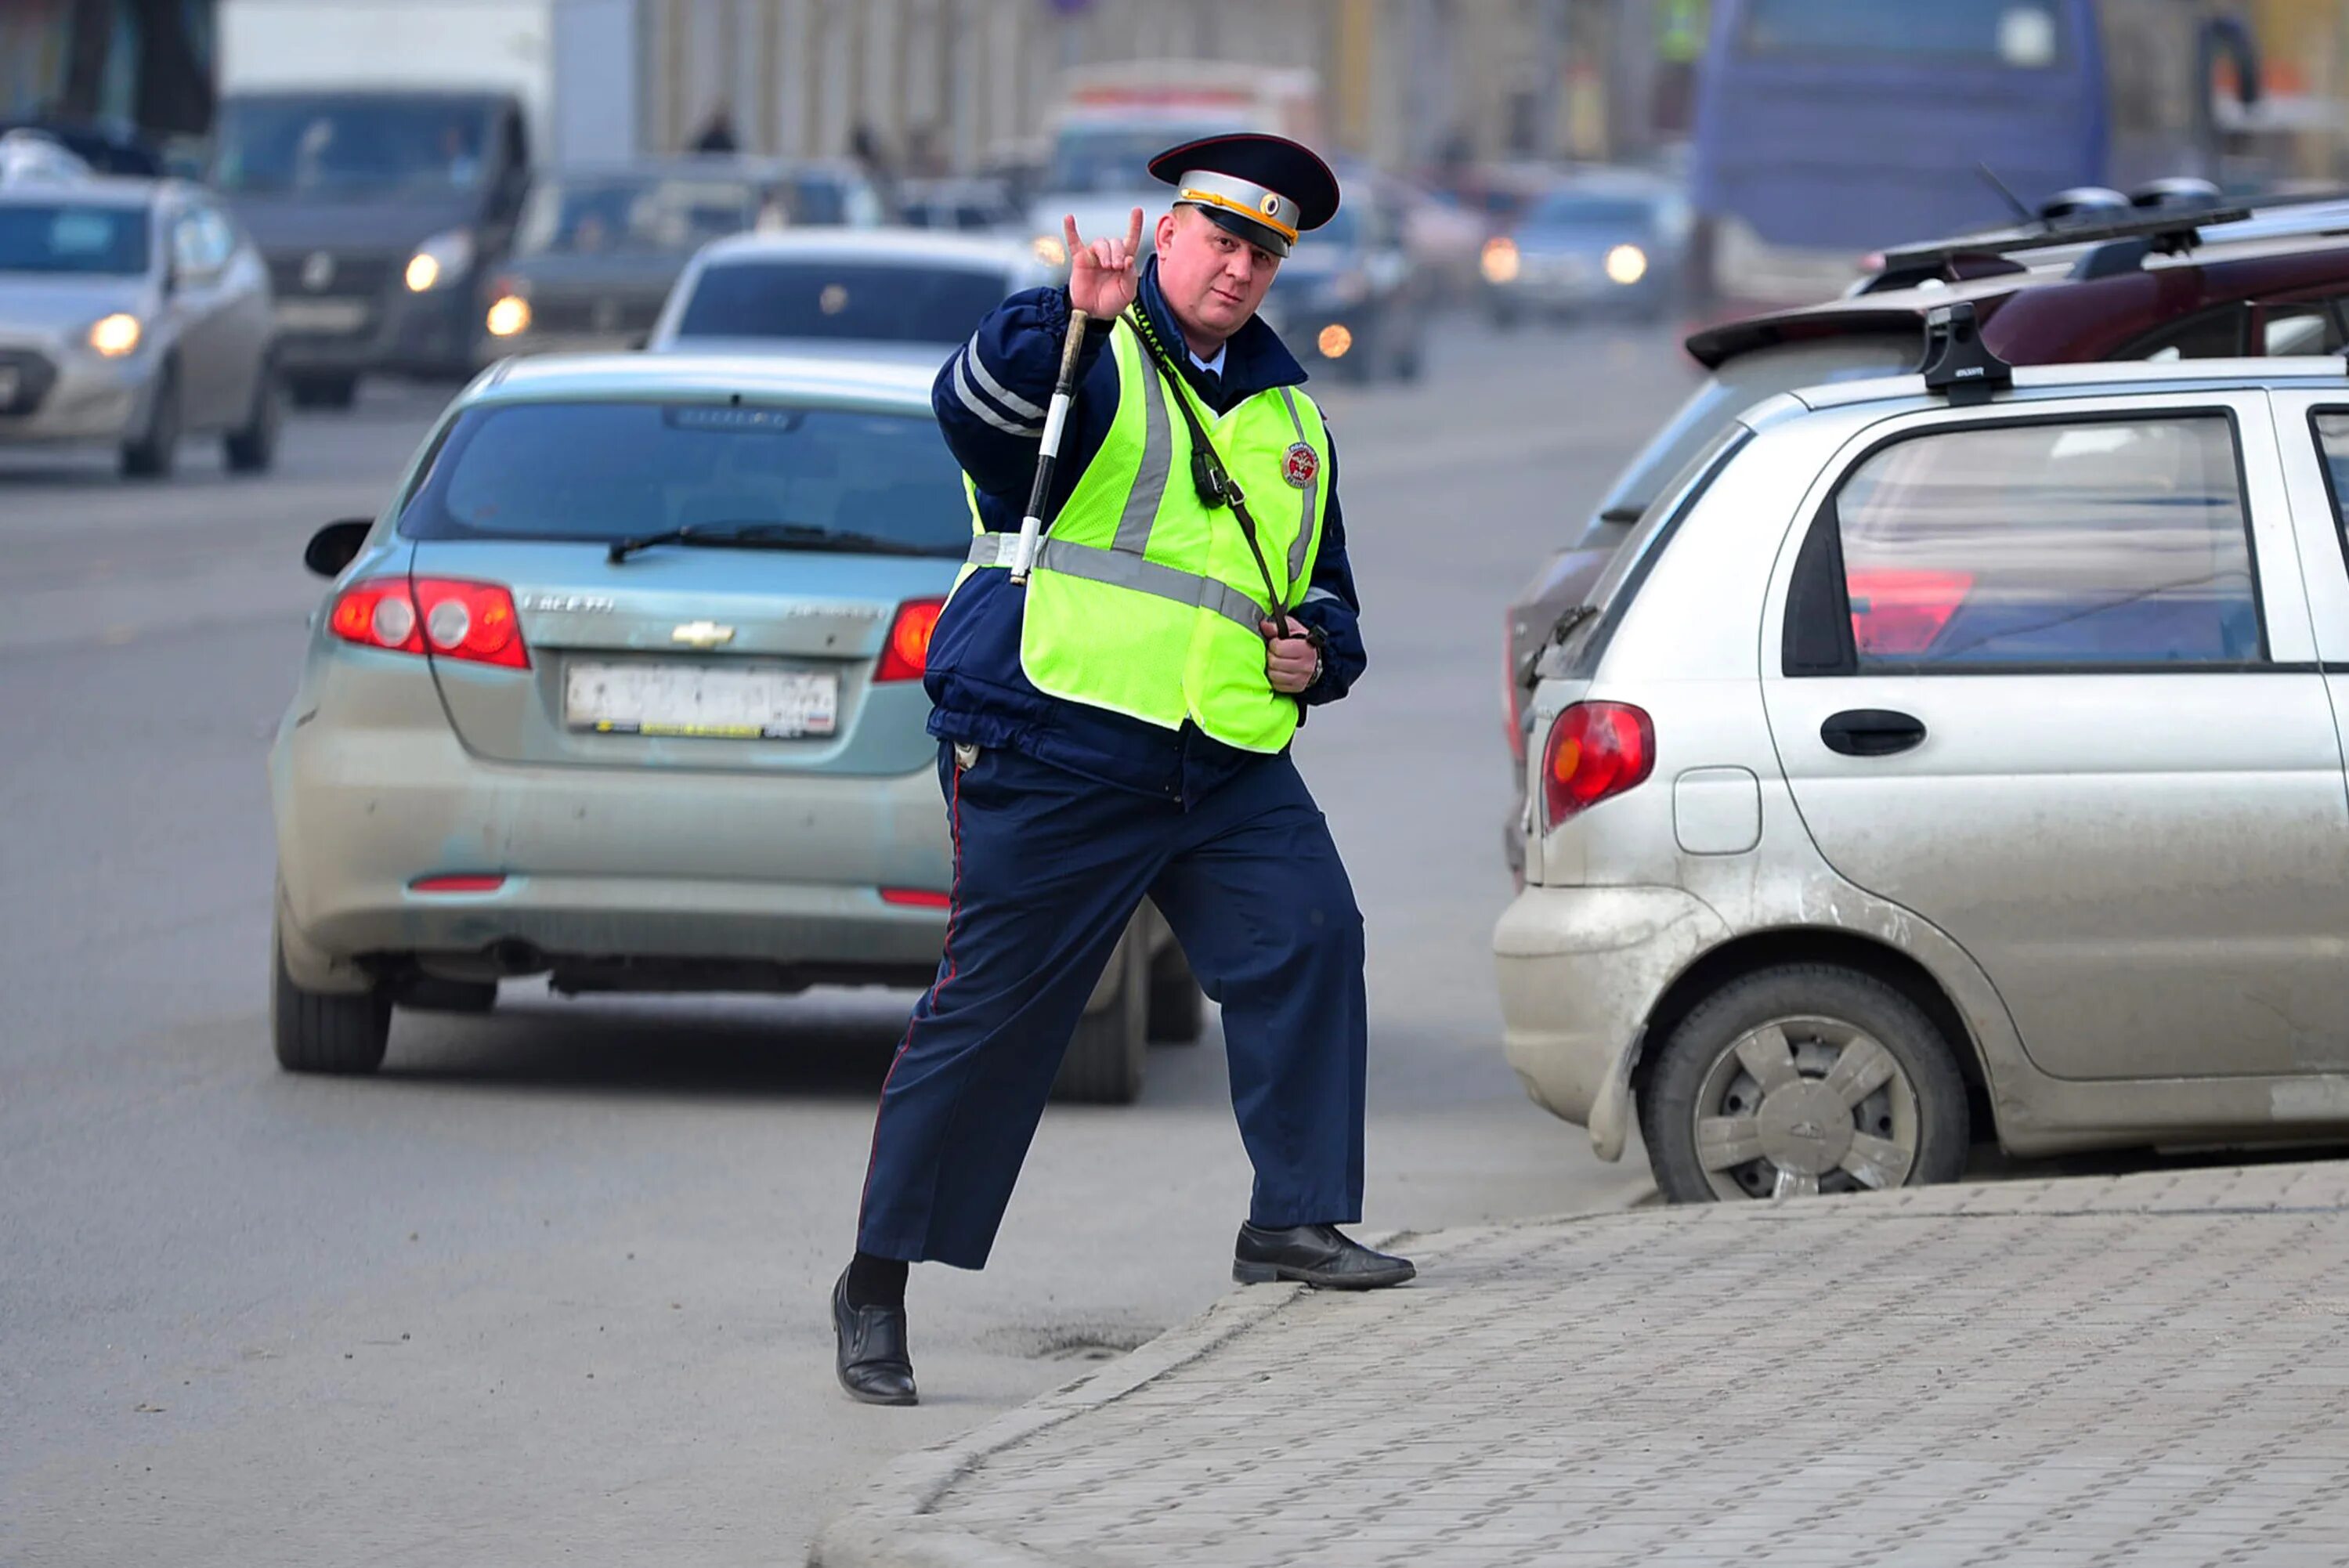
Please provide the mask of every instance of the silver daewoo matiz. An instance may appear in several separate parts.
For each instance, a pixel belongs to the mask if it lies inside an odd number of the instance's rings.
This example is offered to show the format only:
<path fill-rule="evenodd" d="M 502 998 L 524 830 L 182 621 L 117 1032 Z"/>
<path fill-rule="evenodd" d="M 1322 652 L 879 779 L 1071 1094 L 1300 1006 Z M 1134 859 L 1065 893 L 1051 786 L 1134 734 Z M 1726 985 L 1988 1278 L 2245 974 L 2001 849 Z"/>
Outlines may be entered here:
<path fill-rule="evenodd" d="M 1978 1135 L 2023 1155 L 2108 1147 L 2311 1140 L 2349 1131 L 2349 802 L 2341 727 L 2349 698 L 2349 378 L 2341 361 L 2275 359 L 2010 370 L 1982 354 L 1963 305 L 1937 322 L 1926 375 L 1811 389 L 1759 405 L 1694 459 L 1658 499 L 1543 660 L 1530 768 L 1526 885 L 1495 934 L 1508 1057 L 1533 1098 L 1619 1158 L 1636 1118 L 1660 1187 L 1673 1201 L 1764 1198 L 1952 1180 Z"/>

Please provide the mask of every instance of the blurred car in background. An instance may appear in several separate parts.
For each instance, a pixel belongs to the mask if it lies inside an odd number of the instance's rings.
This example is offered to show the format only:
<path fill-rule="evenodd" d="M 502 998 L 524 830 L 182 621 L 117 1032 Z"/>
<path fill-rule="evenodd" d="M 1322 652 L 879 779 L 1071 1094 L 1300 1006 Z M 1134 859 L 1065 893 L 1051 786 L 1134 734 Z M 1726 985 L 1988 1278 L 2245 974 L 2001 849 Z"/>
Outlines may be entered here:
<path fill-rule="evenodd" d="M 673 288 L 647 346 L 656 352 L 729 352 L 788 350 L 905 358 L 936 366 L 1009 294 L 1052 281 L 1053 271 L 1021 242 L 885 229 L 740 235 L 703 247 Z"/>
<path fill-rule="evenodd" d="M 1921 364 L 1927 313 L 1958 299 L 1972 303 L 1985 344 L 2009 363 L 2023 365 L 2342 353 L 2349 342 L 2349 234 L 2272 230 L 2280 215 L 2226 209 L 2205 212 L 2139 212 L 2085 227 L 2033 229 L 1980 234 L 1887 253 L 1866 293 L 1713 326 L 1687 338 L 1687 351 L 1711 374 L 1619 474 L 1570 543 L 1543 562 L 1505 614 L 1506 730 L 1521 793 L 1503 829 L 1512 869 L 1521 868 L 1526 707 L 1541 651 L 1571 624 L 1614 552 L 1675 474 L 1747 408 L 1796 387 L 1905 373 Z M 2221 243 L 2216 237 L 2244 231 L 2268 236 Z"/>
<path fill-rule="evenodd" d="M 1327 223 L 1310 232 L 1281 263 L 1260 313 L 1309 370 L 1326 370 L 1359 384 L 1385 377 L 1415 380 L 1424 365 L 1428 292 L 1405 247 L 1398 211 L 1375 183 L 1364 180 L 1347 187 L 1340 207 Z"/>
<path fill-rule="evenodd" d="M 380 1065 L 394 1008 L 487 1009 L 502 978 L 544 974 L 556 992 L 798 991 L 815 985 L 924 986 L 935 978 L 949 916 L 953 861 L 922 679 L 931 631 L 969 545 L 968 503 L 930 407 L 931 367 L 767 355 L 553 356 L 509 361 L 475 381 L 425 438 L 435 460 L 373 521 L 331 524 L 311 542 L 311 568 L 336 578 L 269 762 L 278 852 L 273 1026 L 277 1058 L 289 1071 L 362 1073 Z M 1195 1038 L 1203 1001 L 1162 918 L 1145 905 L 1097 987 L 1058 1081 L 1063 1097 L 1123 1102 L 1139 1092 L 1147 1037 Z"/>
<path fill-rule="evenodd" d="M 432 377 L 470 376 L 483 327 L 481 282 L 503 265 L 530 181 L 531 151 L 523 106 L 512 93 L 336 89 L 233 92 L 222 99 L 212 180 L 258 241 L 267 260 L 276 295 L 281 367 L 294 402 L 307 407 L 348 407 L 362 375 L 385 372 Z"/>
<path fill-rule="evenodd" d="M 647 341 L 672 285 L 696 251 L 712 240 L 783 222 L 781 171 L 723 157 L 678 160 L 612 169 L 571 170 L 538 179 L 524 207 L 512 260 L 490 281 L 480 356 L 484 362 L 512 354 L 633 349 Z"/>
<path fill-rule="evenodd" d="M 898 222 L 909 227 L 969 233 L 1015 234 L 1021 229 L 1022 208 L 1004 181 L 984 178 L 960 178 L 899 181 L 895 190 Z"/>
<path fill-rule="evenodd" d="M 1678 294 L 1692 218 L 1688 203 L 1677 185 L 1658 176 L 1632 170 L 1590 170 L 1572 174 L 1531 201 L 1506 231 L 1485 241 L 1480 261 L 1485 308 L 1495 325 L 1506 327 L 1524 316 L 1622 315 L 1659 321 L 1672 308 Z"/>
<path fill-rule="evenodd" d="M 59 178 L 54 162 L 29 175 L 21 166 L 0 180 L 0 443 L 112 444 L 125 476 L 153 479 L 170 473 L 183 435 L 221 435 L 230 469 L 248 472 L 268 469 L 274 457 L 280 407 L 272 371 L 273 320 L 269 279 L 258 252 L 209 192 L 182 182 L 99 177 Z"/>
<path fill-rule="evenodd" d="M 782 222 L 793 227 L 874 228 L 888 222 L 888 205 L 870 174 L 858 163 L 845 159 L 817 159 L 780 163 L 771 187 L 781 202 Z"/>
<path fill-rule="evenodd" d="M 140 178 L 160 178 L 171 172 L 162 152 L 132 129 L 87 121 L 42 119 L 12 119 L 0 116 L 0 139 L 20 133 L 35 134 L 66 150 L 93 172 Z"/>

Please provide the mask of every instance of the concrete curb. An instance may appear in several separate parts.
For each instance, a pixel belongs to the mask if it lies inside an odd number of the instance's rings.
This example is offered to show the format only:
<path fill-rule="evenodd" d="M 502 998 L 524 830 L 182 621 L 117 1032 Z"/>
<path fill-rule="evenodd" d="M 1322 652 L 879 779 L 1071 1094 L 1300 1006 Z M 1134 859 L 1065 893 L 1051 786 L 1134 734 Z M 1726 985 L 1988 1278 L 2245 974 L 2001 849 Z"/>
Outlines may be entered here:
<path fill-rule="evenodd" d="M 1075 1564 L 1013 1542 L 981 1535 L 936 1521 L 931 1511 L 951 1488 L 992 1456 L 1072 1418 L 1108 1405 L 1216 1351 L 1265 1324 L 1307 1292 L 1302 1284 L 1236 1288 L 1198 1317 L 1166 1332 L 1122 1358 L 938 1446 L 902 1457 L 891 1464 L 854 1506 L 824 1525 L 805 1559 L 810 1568 L 1078 1568 Z M 1442 1256 L 1451 1238 L 1496 1229 L 1611 1215 L 1651 1205 L 1657 1198 L 1651 1181 L 1631 1178 L 1593 1207 L 1538 1221 L 1516 1221 L 1423 1234 L 1402 1231 L 1371 1238 L 1367 1243 L 1383 1249 L 1412 1240 L 1429 1256 Z"/>

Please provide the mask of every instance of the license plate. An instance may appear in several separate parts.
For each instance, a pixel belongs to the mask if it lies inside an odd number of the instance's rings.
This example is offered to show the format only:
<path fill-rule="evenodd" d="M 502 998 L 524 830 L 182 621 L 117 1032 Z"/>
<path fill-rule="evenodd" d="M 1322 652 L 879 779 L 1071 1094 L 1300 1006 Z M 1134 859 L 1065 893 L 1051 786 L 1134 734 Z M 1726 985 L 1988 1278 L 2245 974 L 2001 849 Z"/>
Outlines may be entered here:
<path fill-rule="evenodd" d="M 565 713 L 569 728 L 597 733 L 737 739 L 766 739 L 831 736 L 837 727 L 838 676 L 769 666 L 732 667 L 676 665 L 574 663 L 566 668 Z"/>
<path fill-rule="evenodd" d="M 282 299 L 275 304 L 275 319 L 280 329 L 300 333 L 352 333 L 364 326 L 369 316 L 369 303 L 364 299 Z"/>
<path fill-rule="evenodd" d="M 5 409 L 14 404 L 19 393 L 21 386 L 21 373 L 16 366 L 0 365 L 0 409 Z"/>

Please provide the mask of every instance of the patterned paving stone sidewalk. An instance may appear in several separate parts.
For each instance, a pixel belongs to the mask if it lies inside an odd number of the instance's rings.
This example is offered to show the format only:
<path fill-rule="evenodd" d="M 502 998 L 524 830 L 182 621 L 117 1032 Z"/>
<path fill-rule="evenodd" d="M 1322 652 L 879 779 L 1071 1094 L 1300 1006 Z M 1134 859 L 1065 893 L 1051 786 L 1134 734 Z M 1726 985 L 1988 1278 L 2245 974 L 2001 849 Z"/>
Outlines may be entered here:
<path fill-rule="evenodd" d="M 2287 1565 L 2349 1563 L 2349 1163 L 2285 1165 L 1909 1191 L 1840 1201 L 1656 1211 L 1418 1237 L 1422 1280 L 1402 1290 L 1354 1296 L 1257 1286 L 1093 1377 L 900 1467 L 818 1542 L 822 1568 L 1075 1564 L 1710 1564 Z"/>

